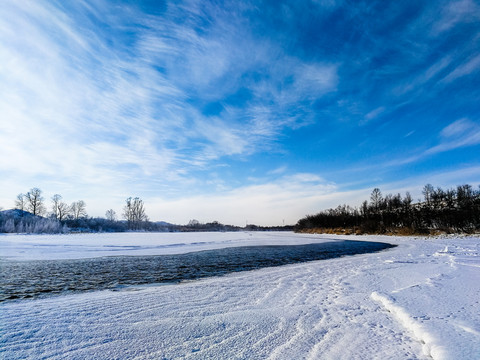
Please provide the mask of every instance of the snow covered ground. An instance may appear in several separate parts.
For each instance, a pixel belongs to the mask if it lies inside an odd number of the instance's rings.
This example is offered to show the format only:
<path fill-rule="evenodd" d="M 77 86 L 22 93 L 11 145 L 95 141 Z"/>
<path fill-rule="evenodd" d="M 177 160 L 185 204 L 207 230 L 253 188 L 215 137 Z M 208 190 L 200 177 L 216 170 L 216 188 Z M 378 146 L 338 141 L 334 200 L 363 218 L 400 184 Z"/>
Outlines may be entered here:
<path fill-rule="evenodd" d="M 258 270 L 174 285 L 128 288 L 123 291 L 104 291 L 0 304 L 0 357 L 7 359 L 429 359 L 480 359 L 480 237 L 445 237 L 429 238 L 362 236 L 347 237 L 285 233 L 219 233 L 214 234 L 133 234 L 38 236 L 0 236 L 0 255 L 19 259 L 71 258 L 96 256 L 177 253 L 225 246 L 309 243 L 339 238 L 396 243 L 398 247 L 382 252 Z"/>

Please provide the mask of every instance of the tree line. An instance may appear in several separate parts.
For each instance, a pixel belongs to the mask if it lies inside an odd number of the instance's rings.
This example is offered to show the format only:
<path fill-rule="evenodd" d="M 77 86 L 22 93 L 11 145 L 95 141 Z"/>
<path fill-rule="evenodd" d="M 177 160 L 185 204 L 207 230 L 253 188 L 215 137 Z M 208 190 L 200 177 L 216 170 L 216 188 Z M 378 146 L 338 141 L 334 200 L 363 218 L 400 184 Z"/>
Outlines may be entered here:
<path fill-rule="evenodd" d="M 50 212 L 41 189 L 34 187 L 25 194 L 21 193 L 16 196 L 14 210 L 0 211 L 0 232 L 15 233 L 59 233 L 72 231 L 99 231 L 158 230 L 160 226 L 150 223 L 145 208 L 143 200 L 138 197 L 126 199 L 122 215 L 123 219 L 117 220 L 117 213 L 112 209 L 107 210 L 104 218 L 98 218 L 89 217 L 86 210 L 86 203 L 82 200 L 75 201 L 70 204 L 66 203 L 60 194 L 53 195 L 50 200 Z"/>
<path fill-rule="evenodd" d="M 147 216 L 144 201 L 138 197 L 127 197 L 120 219 L 112 208 L 105 211 L 105 217 L 89 217 L 86 210 L 87 205 L 82 199 L 68 204 L 59 193 L 51 196 L 49 204 L 45 199 L 42 190 L 33 187 L 28 193 L 18 195 L 15 200 L 15 206 L 13 210 L 0 211 L 0 232 L 9 233 L 56 233 L 79 232 L 113 232 L 136 231 L 161 231 L 184 232 L 229 231 L 253 230 L 260 231 L 278 231 L 293 230 L 293 226 L 264 227 L 253 225 L 248 225 L 244 228 L 232 225 L 225 225 L 217 221 L 202 223 L 195 219 L 190 220 L 187 225 L 178 225 L 161 222 L 151 222 Z"/>
<path fill-rule="evenodd" d="M 350 233 L 370 233 L 381 234 L 390 233 L 405 234 L 445 232 L 449 233 L 456 232 L 470 233 L 480 230 L 480 185 L 477 190 L 467 184 L 458 186 L 447 190 L 427 184 L 422 190 L 423 200 L 414 203 L 411 196 L 408 192 L 402 197 L 400 193 L 383 196 L 379 188 L 373 189 L 369 203 L 366 199 L 359 207 L 352 207 L 348 205 L 340 205 L 335 208 L 322 211 L 314 215 L 308 215 L 298 221 L 295 227 L 296 231 L 312 231 Z"/>

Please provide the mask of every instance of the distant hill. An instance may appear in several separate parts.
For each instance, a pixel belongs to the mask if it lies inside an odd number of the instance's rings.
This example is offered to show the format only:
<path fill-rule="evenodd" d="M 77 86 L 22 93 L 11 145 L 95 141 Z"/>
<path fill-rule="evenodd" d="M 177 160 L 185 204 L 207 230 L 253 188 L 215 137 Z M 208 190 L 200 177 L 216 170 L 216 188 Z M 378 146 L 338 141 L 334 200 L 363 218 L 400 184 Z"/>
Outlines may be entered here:
<path fill-rule="evenodd" d="M 0 211 L 0 233 L 63 233 L 68 231 L 68 228 L 58 221 L 53 219 L 35 215 L 27 211 L 16 209 L 10 209 L 8 210 Z"/>
<path fill-rule="evenodd" d="M 18 209 L 8 209 L 10 210 L 6 210 L 0 211 L 0 216 L 17 219 L 20 218 L 28 218 L 35 217 L 42 218 L 39 216 L 37 216 L 27 211 L 22 210 Z"/>
<path fill-rule="evenodd" d="M 174 226 L 174 224 L 163 221 L 157 221 L 153 223 L 160 226 Z"/>

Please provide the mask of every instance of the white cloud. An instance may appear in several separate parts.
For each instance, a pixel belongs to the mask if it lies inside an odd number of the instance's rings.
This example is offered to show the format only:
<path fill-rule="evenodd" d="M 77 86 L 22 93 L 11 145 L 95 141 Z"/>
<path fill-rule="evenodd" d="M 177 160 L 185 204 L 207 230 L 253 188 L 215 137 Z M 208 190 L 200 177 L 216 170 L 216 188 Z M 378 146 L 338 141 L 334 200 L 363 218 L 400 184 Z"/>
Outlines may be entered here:
<path fill-rule="evenodd" d="M 465 118 L 455 121 L 443 129 L 440 133 L 442 140 L 439 144 L 429 149 L 424 153 L 427 155 L 434 154 L 455 149 L 462 147 L 471 146 L 480 144 L 480 126 L 477 124 Z"/>
<path fill-rule="evenodd" d="M 398 159 L 392 160 L 381 165 L 385 167 L 394 167 L 419 161 L 429 156 L 463 147 L 474 146 L 480 144 L 480 125 L 466 118 L 462 118 L 453 122 L 441 130 L 439 134 L 439 140 L 438 144 L 416 154 Z M 407 136 L 411 135 L 410 132 Z M 378 166 L 377 163 L 374 167 Z"/>
<path fill-rule="evenodd" d="M 0 30 L 5 41 L 0 47 L 0 112 L 7 121 L 0 122 L 1 175 L 10 182 L 17 181 L 20 191 L 26 191 L 33 186 L 41 186 L 47 193 L 53 181 L 57 187 L 53 192 L 61 192 L 66 198 L 73 188 L 91 193 L 88 187 L 95 187 L 97 193 L 114 194 L 147 187 L 151 184 L 163 188 L 172 182 L 177 189 L 192 182 L 191 172 L 225 156 L 245 156 L 270 148 L 283 128 L 297 125 L 304 118 L 298 114 L 297 101 L 317 97 L 336 88 L 338 82 L 337 65 L 318 63 L 305 63 L 299 59 L 286 57 L 278 46 L 265 40 L 254 40 L 240 18 L 227 18 L 215 8 L 185 7 L 182 11 L 190 14 L 181 26 L 174 19 L 183 14 L 175 4 L 170 3 L 166 15 L 160 19 L 153 16 L 145 17 L 132 8 L 112 7 L 105 1 L 70 3 L 60 7 L 44 2 L 26 1 L 2 5 Z M 206 101 L 220 101 L 244 87 L 252 92 L 252 99 L 240 108 L 228 104 L 220 115 L 210 116 L 202 114 L 190 101 L 192 94 Z M 262 69 L 269 82 L 241 77 L 253 69 Z M 206 29 L 198 23 L 208 11 L 211 21 Z M 295 81 L 287 88 L 281 88 L 288 77 Z M 131 22 L 143 23 L 141 28 L 132 28 Z M 125 30 L 135 33 L 125 38 Z M 104 25 L 111 29 L 105 32 Z"/>
<path fill-rule="evenodd" d="M 276 181 L 240 187 L 226 192 L 220 192 L 215 194 L 181 198 L 171 200 L 158 198 L 152 199 L 148 208 L 153 217 L 167 221 L 183 224 L 194 218 L 202 222 L 216 221 L 243 226 L 246 220 L 250 223 L 270 225 L 282 225 L 283 221 L 287 224 L 293 224 L 308 212 L 316 212 L 327 204 L 331 204 L 335 196 L 331 195 L 337 190 L 335 184 L 325 182 L 322 178 L 312 174 L 305 173 L 281 177 Z M 328 203 L 324 199 L 331 199 Z"/>
<path fill-rule="evenodd" d="M 469 75 L 474 72 L 478 72 L 480 69 L 480 55 L 477 55 L 460 65 L 443 79 L 444 82 L 451 82 L 459 78 L 464 76 Z"/>
<path fill-rule="evenodd" d="M 397 96 L 404 95 L 412 91 L 423 91 L 425 86 L 429 81 L 433 80 L 443 72 L 446 69 L 451 65 L 453 59 L 451 55 L 449 54 L 438 61 L 429 67 L 424 71 L 420 74 L 408 80 L 402 84 L 398 86 L 393 89 L 393 94 Z"/>
<path fill-rule="evenodd" d="M 286 172 L 288 168 L 288 166 L 284 165 L 285 166 L 281 166 L 268 172 L 268 174 L 273 175 L 278 175 L 282 174 Z"/>
<path fill-rule="evenodd" d="M 174 194 L 207 181 L 194 178 L 196 174 L 231 159 L 249 160 L 251 155 L 266 152 L 282 153 L 280 142 L 286 129 L 294 129 L 320 120 L 312 106 L 319 98 L 341 89 L 350 90 L 346 82 L 340 86 L 339 69 L 345 70 L 337 60 L 306 60 L 296 57 L 274 35 L 253 33 L 257 24 L 251 24 L 241 11 L 251 4 L 234 2 L 224 7 L 196 1 L 182 3 L 170 2 L 161 17 L 140 13 L 135 5 L 114 7 L 108 1 L 56 2 L 24 0 L 3 3 L 0 21 L 0 113 L 5 121 L 0 121 L 0 174 L 3 182 L 0 197 L 9 198 L 34 186 L 76 201 L 79 193 L 90 205 L 110 197 L 147 194 L 152 198 L 162 193 Z M 166 201 L 164 209 L 168 215 L 168 205 L 182 217 L 183 205 L 193 204 L 191 213 L 205 209 L 213 216 L 215 209 L 225 207 L 226 222 L 253 214 L 248 220 L 260 223 L 265 217 L 284 218 L 284 209 L 292 209 L 296 216 L 303 216 L 306 208 L 315 211 L 336 193 L 325 180 L 310 174 L 287 175 L 291 169 L 279 167 L 267 176 L 284 176 L 275 182 L 246 186 L 227 192 L 235 185 L 212 175 L 212 187 L 216 186 L 220 194 Z M 439 144 L 412 161 L 429 154 L 478 143 L 478 128 L 468 121 L 450 124 L 439 136 Z M 388 104 L 373 109 L 364 104 L 361 98 L 369 95 L 371 85 L 362 82 L 365 88 L 356 100 L 348 95 L 342 101 L 350 105 L 348 114 L 368 122 L 393 108 Z M 402 94 L 433 81 L 449 69 L 454 60 L 448 55 L 400 89 Z M 479 65 L 478 55 L 467 59 L 443 80 L 450 81 L 476 71 Z M 211 102 L 218 106 L 219 112 L 211 115 L 206 109 Z M 328 8 L 336 4 L 328 0 L 321 3 Z M 157 217 L 170 219 L 159 212 Z"/>
<path fill-rule="evenodd" d="M 461 135 L 475 126 L 471 121 L 465 118 L 463 118 L 455 121 L 449 125 L 444 128 L 440 133 L 441 136 L 447 138 L 454 136 L 456 136 Z"/>
<path fill-rule="evenodd" d="M 146 29 L 140 36 L 138 44 L 132 45 L 139 53 L 121 48 L 109 48 L 101 35 L 90 37 L 93 24 L 80 24 L 64 12 L 46 4 L 33 2 L 11 5 L 3 9 L 5 16 L 0 20 L 1 30 L 11 40 L 0 47 L 2 95 L 0 101 L 1 114 L 8 120 L 0 124 L 1 159 L 5 173 L 66 177 L 65 181 L 97 182 L 101 175 L 110 174 L 112 178 L 122 178 L 123 167 L 133 164 L 145 174 L 153 175 L 161 173 L 163 179 L 182 172 L 182 166 L 190 166 L 190 156 L 185 156 L 184 151 L 191 148 L 193 139 L 198 139 L 200 132 L 190 132 L 188 118 L 197 112 L 184 102 L 185 94 L 176 84 L 153 68 L 160 57 L 180 51 Z M 203 125 L 210 132 L 204 132 L 197 152 L 213 158 L 243 152 L 245 142 L 225 123 L 210 123 L 204 118 Z"/>
<path fill-rule="evenodd" d="M 373 120 L 385 112 L 386 108 L 383 106 L 382 106 L 374 109 L 367 113 L 362 121 L 360 121 L 360 125 L 364 125 Z"/>
<path fill-rule="evenodd" d="M 338 84 L 337 65 L 318 63 L 314 64 L 300 64 L 296 67 L 295 76 L 296 81 L 294 87 L 302 96 L 315 97 L 322 95 L 327 92 L 334 91 Z"/>
<path fill-rule="evenodd" d="M 434 34 L 438 36 L 462 22 L 476 22 L 480 17 L 480 7 L 472 0 L 459 0 L 457 1 L 447 1 L 440 14 L 435 18 L 434 25 L 432 29 Z"/>

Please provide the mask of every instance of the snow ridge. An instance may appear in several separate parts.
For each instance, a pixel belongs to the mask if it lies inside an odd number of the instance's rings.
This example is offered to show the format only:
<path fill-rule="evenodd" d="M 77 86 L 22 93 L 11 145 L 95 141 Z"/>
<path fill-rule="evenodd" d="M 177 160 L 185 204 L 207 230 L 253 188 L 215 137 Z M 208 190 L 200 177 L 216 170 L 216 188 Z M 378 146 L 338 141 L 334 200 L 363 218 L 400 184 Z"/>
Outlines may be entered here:
<path fill-rule="evenodd" d="M 423 325 L 412 318 L 405 309 L 397 305 L 391 300 L 385 296 L 381 295 L 376 292 L 372 292 L 371 298 L 382 306 L 384 309 L 392 314 L 396 320 L 400 322 L 405 328 L 411 332 L 418 341 L 422 343 L 422 349 L 425 355 L 433 359 L 438 360 L 444 359 L 444 351 L 442 346 L 438 345 L 438 342 L 433 335 L 428 332 Z"/>

